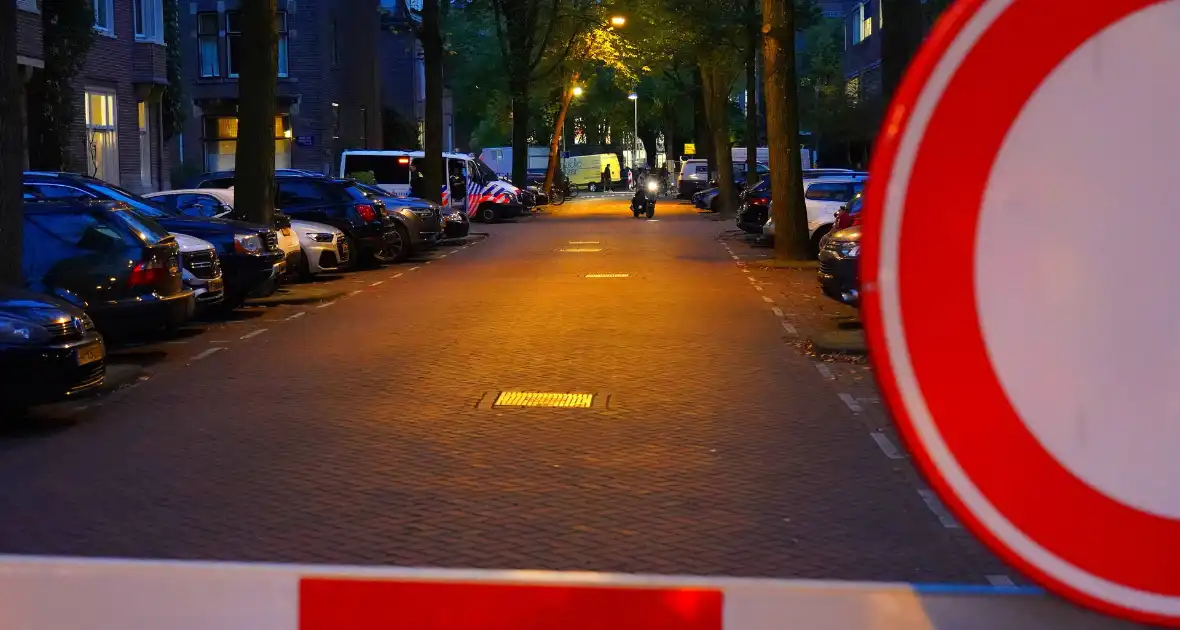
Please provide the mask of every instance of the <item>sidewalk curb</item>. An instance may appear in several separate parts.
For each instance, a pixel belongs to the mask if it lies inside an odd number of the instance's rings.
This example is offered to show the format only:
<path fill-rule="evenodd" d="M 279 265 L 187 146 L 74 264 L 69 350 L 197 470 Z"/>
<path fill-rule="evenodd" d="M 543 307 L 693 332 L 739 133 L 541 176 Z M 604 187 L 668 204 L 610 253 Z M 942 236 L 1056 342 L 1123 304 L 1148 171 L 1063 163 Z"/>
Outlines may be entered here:
<path fill-rule="evenodd" d="M 840 354 L 862 356 L 868 354 L 863 330 L 838 330 L 822 332 L 808 338 L 815 352 L 819 354 Z"/>
<path fill-rule="evenodd" d="M 246 305 L 256 306 L 298 305 L 329 301 L 345 296 L 346 291 L 342 289 L 316 287 L 312 285 L 291 285 L 287 287 L 282 287 L 273 295 L 263 298 L 252 298 L 246 300 Z"/>
<path fill-rule="evenodd" d="M 98 393 L 103 394 L 115 391 L 138 382 L 147 372 L 143 366 L 131 363 L 115 363 L 106 365 L 106 372 L 103 383 Z"/>

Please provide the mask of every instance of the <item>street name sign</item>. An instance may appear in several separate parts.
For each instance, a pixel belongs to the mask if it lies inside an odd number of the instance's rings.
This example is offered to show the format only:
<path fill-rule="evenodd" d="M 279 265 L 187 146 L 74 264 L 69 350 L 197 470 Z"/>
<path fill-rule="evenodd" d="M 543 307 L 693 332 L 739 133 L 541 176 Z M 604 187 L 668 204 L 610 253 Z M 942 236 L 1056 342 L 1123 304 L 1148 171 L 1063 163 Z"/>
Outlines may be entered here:
<path fill-rule="evenodd" d="M 1180 223 L 1180 199 L 1171 187 L 1180 164 L 1180 82 L 1172 80 L 1180 53 L 1180 0 L 1106 0 L 1079 4 L 1053 0 L 962 0 L 946 11 L 915 58 L 885 117 L 870 171 L 861 266 L 862 310 L 871 355 L 886 402 L 919 468 L 958 518 L 1002 558 L 1051 590 L 1079 604 L 1132 620 L 1180 627 L 1180 298 L 1176 290 L 1176 236 Z"/>

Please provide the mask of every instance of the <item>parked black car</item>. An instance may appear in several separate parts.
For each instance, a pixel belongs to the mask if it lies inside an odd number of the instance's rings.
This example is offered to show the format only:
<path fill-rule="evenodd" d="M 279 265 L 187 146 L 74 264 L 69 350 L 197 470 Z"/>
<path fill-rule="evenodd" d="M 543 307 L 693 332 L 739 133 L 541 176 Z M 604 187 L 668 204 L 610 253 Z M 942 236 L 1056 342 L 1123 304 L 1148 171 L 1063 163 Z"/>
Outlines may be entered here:
<path fill-rule="evenodd" d="M 217 246 L 225 287 L 225 305 L 231 307 L 240 304 L 246 297 L 270 295 L 276 290 L 285 271 L 285 257 L 278 245 L 278 236 L 274 229 L 255 224 L 225 219 L 185 216 L 163 204 L 152 201 L 108 183 L 83 175 L 64 173 L 24 173 L 24 190 L 46 199 L 104 199 L 120 202 L 138 216 L 155 222 L 168 231 L 186 234 L 212 243 Z"/>
<path fill-rule="evenodd" d="M 235 171 L 230 171 L 221 171 L 207 172 L 192 178 L 186 183 L 185 188 L 234 188 Z M 327 177 L 320 173 L 299 169 L 290 169 L 280 168 L 275 170 L 275 176 L 300 176 L 322 178 Z"/>
<path fill-rule="evenodd" d="M 859 258 L 862 225 L 855 226 L 830 233 L 824 241 L 819 253 L 819 268 L 818 279 L 824 293 L 833 299 L 852 306 L 859 306 Z"/>
<path fill-rule="evenodd" d="M 343 231 L 349 244 L 349 250 L 356 253 L 359 260 L 372 263 L 400 262 L 409 256 L 414 246 L 414 235 L 406 224 L 394 218 L 382 199 L 368 197 L 355 181 L 321 177 L 295 176 L 277 176 L 276 207 L 289 217 L 328 224 Z M 402 218 L 408 221 L 414 221 L 406 216 Z"/>
<path fill-rule="evenodd" d="M 83 199 L 65 202 L 39 201 L 27 191 L 24 215 L 22 268 L 28 288 L 36 292 L 57 296 L 86 311 L 103 330 L 127 332 L 178 325 L 186 321 L 196 309 L 193 291 L 184 287 L 180 265 L 180 249 L 175 238 L 159 225 L 136 214 L 118 202 Z"/>
<path fill-rule="evenodd" d="M 425 245 L 434 245 L 441 239 L 442 227 L 441 222 L 442 208 L 437 204 L 428 200 L 411 197 L 400 197 L 377 186 L 356 181 L 355 185 L 370 199 L 378 199 L 382 201 L 394 220 L 403 224 L 411 234 L 413 250 Z M 407 209 L 416 217 L 416 221 L 397 211 L 399 209 Z M 418 238 L 414 238 L 416 232 Z"/>
<path fill-rule="evenodd" d="M 0 374 L 4 375 L 0 382 L 0 419 L 4 418 L 6 409 L 21 409 L 29 406 L 87 394 L 102 385 L 105 375 L 105 350 L 103 340 L 91 319 L 81 309 L 58 298 L 17 289 L 0 289 Z"/>
<path fill-rule="evenodd" d="M 736 221 L 739 228 L 748 233 L 760 234 L 769 217 L 769 209 L 771 197 L 769 177 L 765 177 L 753 186 L 745 189 L 739 194 L 739 207 Z"/>

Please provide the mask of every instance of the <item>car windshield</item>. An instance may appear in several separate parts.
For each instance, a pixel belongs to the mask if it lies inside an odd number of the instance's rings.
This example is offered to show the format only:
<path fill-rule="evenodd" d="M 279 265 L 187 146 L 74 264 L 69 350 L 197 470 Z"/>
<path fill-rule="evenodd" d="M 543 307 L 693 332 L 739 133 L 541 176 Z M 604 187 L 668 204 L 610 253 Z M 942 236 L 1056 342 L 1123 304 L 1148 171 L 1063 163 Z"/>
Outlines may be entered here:
<path fill-rule="evenodd" d="M 500 179 L 482 160 L 475 160 L 476 168 L 483 179 L 489 182 Z"/>
<path fill-rule="evenodd" d="M 162 204 L 135 194 L 108 183 L 92 183 L 89 188 L 109 198 L 120 201 L 130 206 L 134 212 L 151 219 L 169 218 L 176 215 L 165 208 Z"/>

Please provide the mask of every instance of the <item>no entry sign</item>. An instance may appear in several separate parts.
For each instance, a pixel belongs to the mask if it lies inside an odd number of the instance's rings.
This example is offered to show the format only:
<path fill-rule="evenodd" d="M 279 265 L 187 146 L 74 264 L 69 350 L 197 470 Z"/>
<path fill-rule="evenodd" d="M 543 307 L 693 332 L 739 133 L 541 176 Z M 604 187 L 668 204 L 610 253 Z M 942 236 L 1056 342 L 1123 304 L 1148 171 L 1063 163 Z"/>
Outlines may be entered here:
<path fill-rule="evenodd" d="M 1053 590 L 1085 605 L 1137 620 L 1180 626 L 1180 306 L 1175 277 L 1180 200 L 1172 185 L 1180 172 L 1180 84 L 1174 67 L 1180 57 L 1180 0 L 1109 0 L 1075 3 L 1058 0 L 963 0 L 948 11 L 916 58 L 887 115 L 872 167 L 862 264 L 863 312 L 874 362 L 888 403 L 920 467 L 960 518 L 1000 556 Z"/>

